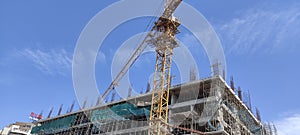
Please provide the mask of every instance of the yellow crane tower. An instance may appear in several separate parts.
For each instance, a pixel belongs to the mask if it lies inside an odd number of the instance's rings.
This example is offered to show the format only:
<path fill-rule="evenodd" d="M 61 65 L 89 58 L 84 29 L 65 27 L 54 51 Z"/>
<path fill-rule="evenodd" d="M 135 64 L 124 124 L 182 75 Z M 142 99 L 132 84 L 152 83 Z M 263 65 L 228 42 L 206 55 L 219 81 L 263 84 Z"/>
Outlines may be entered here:
<path fill-rule="evenodd" d="M 134 52 L 125 65 L 117 75 L 106 90 L 103 95 L 98 99 L 101 101 L 107 97 L 112 90 L 116 87 L 118 83 L 132 65 L 148 45 L 155 48 L 156 54 L 156 65 L 154 79 L 154 84 L 152 92 L 152 98 L 150 116 L 148 135 L 162 135 L 167 134 L 166 130 L 168 126 L 168 110 L 169 94 L 171 73 L 171 66 L 173 51 L 174 48 L 178 46 L 175 36 L 179 32 L 178 28 L 180 24 L 177 18 L 175 18 L 173 14 L 176 9 L 180 4 L 183 0 L 166 0 L 163 14 L 159 18 L 154 24 L 151 30 L 146 36 L 142 42 Z"/>
<path fill-rule="evenodd" d="M 152 31 L 156 31 L 154 35 L 150 35 L 151 39 L 147 41 L 151 46 L 155 48 L 156 54 L 156 66 L 154 76 L 154 81 L 152 95 L 152 100 L 151 105 L 149 126 L 148 135 L 160 135 L 167 134 L 168 122 L 168 109 L 169 95 L 171 72 L 171 66 L 173 51 L 174 48 L 178 46 L 178 44 L 175 38 L 175 34 L 179 33 L 178 28 L 180 24 L 177 18 L 174 17 L 173 14 L 175 10 L 181 2 L 181 0 L 167 0 L 164 11 L 163 15 L 156 21 Z"/>

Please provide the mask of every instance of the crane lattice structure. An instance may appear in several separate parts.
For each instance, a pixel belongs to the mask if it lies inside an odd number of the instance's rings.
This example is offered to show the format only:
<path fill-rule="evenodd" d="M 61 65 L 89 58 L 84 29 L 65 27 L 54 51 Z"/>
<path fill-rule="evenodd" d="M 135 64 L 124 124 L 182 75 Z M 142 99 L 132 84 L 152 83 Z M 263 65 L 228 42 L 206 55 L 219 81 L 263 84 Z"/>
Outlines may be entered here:
<path fill-rule="evenodd" d="M 149 45 L 155 48 L 156 54 L 156 64 L 154 82 L 152 98 L 150 115 L 149 130 L 148 134 L 153 134 L 157 135 L 162 134 L 166 134 L 166 131 L 160 129 L 167 129 L 168 125 L 168 107 L 170 83 L 171 75 L 170 76 L 171 68 L 171 64 L 173 52 L 173 49 L 178 46 L 178 44 L 175 38 L 175 34 L 179 33 L 178 26 L 179 28 L 180 23 L 177 18 L 175 18 L 173 14 L 176 9 L 180 4 L 183 0 L 166 0 L 164 11 L 162 15 L 154 24 L 153 28 L 148 33 L 144 39 L 134 52 L 125 65 L 117 75 L 106 90 L 100 99 L 101 103 L 109 94 L 118 84 L 118 83 L 132 65 L 145 49 Z"/>
<path fill-rule="evenodd" d="M 158 135 L 167 133 L 168 123 L 168 110 L 169 94 L 171 74 L 171 63 L 172 61 L 173 49 L 178 46 L 178 44 L 175 38 L 175 34 L 179 33 L 178 26 L 179 28 L 180 23 L 177 18 L 173 17 L 173 13 L 178 6 L 182 0 L 167 0 L 165 7 L 164 13 L 158 20 L 155 24 L 152 30 L 156 34 L 151 35 L 151 39 L 147 41 L 150 45 L 155 48 L 156 54 L 156 66 L 154 76 L 154 82 L 153 86 L 151 107 L 150 116 L 148 135 Z"/>

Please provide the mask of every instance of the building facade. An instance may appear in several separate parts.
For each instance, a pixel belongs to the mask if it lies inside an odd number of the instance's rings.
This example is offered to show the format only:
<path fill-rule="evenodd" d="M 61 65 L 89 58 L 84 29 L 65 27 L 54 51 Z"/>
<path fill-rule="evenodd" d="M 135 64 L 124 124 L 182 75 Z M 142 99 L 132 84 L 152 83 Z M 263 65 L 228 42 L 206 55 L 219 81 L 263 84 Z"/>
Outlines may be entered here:
<path fill-rule="evenodd" d="M 11 124 L 3 129 L 1 130 L 0 131 L 0 135 L 31 135 L 30 132 L 31 134 L 31 130 L 34 126 L 34 124 L 33 123 L 17 122 L 13 124 Z"/>
<path fill-rule="evenodd" d="M 262 135 L 266 134 L 264 127 L 258 119 L 252 114 L 251 110 L 242 101 L 220 76 L 215 76 L 208 78 L 194 81 L 174 86 L 170 89 L 169 112 L 169 116 L 168 129 L 161 129 L 169 134 L 181 135 L 196 134 L 227 135 Z M 51 118 L 40 120 L 32 130 L 31 134 L 51 135 L 55 134 L 62 135 L 66 134 L 79 135 L 109 135 L 113 134 L 120 135 L 144 135 L 148 133 L 148 120 L 150 111 L 151 99 L 151 92 L 150 92 L 125 99 L 73 112 Z"/>

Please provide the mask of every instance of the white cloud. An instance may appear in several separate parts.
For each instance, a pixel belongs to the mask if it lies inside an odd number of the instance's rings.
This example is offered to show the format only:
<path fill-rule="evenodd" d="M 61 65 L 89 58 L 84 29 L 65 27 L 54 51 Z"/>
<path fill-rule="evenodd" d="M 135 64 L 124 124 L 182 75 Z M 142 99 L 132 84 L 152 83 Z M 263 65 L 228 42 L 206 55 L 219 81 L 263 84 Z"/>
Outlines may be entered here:
<path fill-rule="evenodd" d="M 274 124 L 276 125 L 278 132 L 279 135 L 298 135 L 300 132 L 300 114 L 296 114 L 289 116 L 281 119 L 281 120 L 276 121 Z"/>
<path fill-rule="evenodd" d="M 247 11 L 239 17 L 233 19 L 226 23 L 219 26 L 216 30 L 220 33 L 224 43 L 225 43 L 225 50 L 230 53 L 245 54 L 261 52 L 268 53 L 275 53 L 281 51 L 294 51 L 294 49 L 300 41 L 298 37 L 300 33 L 300 29 L 297 28 L 300 26 L 300 12 L 299 3 L 292 3 L 288 5 L 274 5 L 262 4 L 265 6 L 256 7 Z"/>
<path fill-rule="evenodd" d="M 19 51 L 20 54 L 32 62 L 34 66 L 44 73 L 51 75 L 62 75 L 64 76 L 70 73 L 71 73 L 72 55 L 69 53 L 64 49 L 52 49 L 47 51 L 38 49 L 25 49 L 21 51 Z"/>

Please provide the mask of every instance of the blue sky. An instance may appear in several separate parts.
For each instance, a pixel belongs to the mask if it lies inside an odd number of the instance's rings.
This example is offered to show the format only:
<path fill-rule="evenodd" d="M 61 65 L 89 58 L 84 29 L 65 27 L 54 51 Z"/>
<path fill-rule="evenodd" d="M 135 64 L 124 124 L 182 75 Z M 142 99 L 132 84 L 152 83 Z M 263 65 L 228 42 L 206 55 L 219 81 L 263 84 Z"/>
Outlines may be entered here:
<path fill-rule="evenodd" d="M 64 113 L 76 98 L 73 89 L 72 78 L 72 57 L 78 37 L 89 20 L 104 8 L 116 1 L 98 1 L 94 0 L 86 1 L 71 1 L 47 0 L 43 1 L 33 0 L 22 1 L 12 0 L 1 0 L 0 5 L 0 103 L 1 108 L 0 115 L 0 128 L 15 121 L 27 121 L 31 111 L 38 113 L 42 111 L 47 115 L 51 107 L 54 107 L 55 116 L 60 104 L 64 104 Z M 186 0 L 186 2 L 201 12 L 213 26 L 222 43 L 227 61 L 227 74 L 234 77 L 237 86 L 241 86 L 243 90 L 251 92 L 252 104 L 260 109 L 263 120 L 273 122 L 277 124 L 282 134 L 292 134 L 292 131 L 300 131 L 300 122 L 294 122 L 300 119 L 300 107 L 297 102 L 300 94 L 298 84 L 300 74 L 299 70 L 300 44 L 300 3 L 296 0 L 267 0 L 263 1 L 259 0 L 244 1 L 234 0 L 222 1 L 216 0 L 204 1 Z M 104 43 L 98 55 L 96 67 L 96 76 L 99 89 L 105 89 L 110 81 L 110 65 L 115 51 L 127 38 L 144 30 L 150 18 L 139 18 L 125 23 L 112 32 Z M 133 87 L 138 91 L 145 90 L 147 80 L 154 69 L 154 53 L 145 53 L 134 65 L 130 71 L 130 76 L 137 75 L 131 78 Z M 191 51 L 196 60 L 199 67 L 200 77 L 206 77 L 210 75 L 208 60 L 202 48 L 197 46 L 198 42 L 185 30 L 177 37 L 184 42 Z M 296 126 L 286 127 L 283 123 L 291 123 Z M 175 78 L 173 83 L 180 83 L 180 78 Z M 173 73 L 177 74 L 176 65 Z"/>

